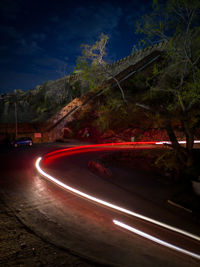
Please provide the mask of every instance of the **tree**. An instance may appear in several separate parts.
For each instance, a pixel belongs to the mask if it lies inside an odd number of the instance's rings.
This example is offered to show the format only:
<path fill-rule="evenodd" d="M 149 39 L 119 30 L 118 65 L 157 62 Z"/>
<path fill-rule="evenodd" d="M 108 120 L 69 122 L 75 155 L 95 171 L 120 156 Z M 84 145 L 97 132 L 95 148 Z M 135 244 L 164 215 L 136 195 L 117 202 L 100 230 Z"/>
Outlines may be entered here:
<path fill-rule="evenodd" d="M 152 43 L 162 41 L 167 41 L 166 50 L 161 64 L 154 68 L 154 72 L 152 78 L 149 82 L 149 90 L 142 102 L 137 105 L 144 108 L 156 118 L 162 121 L 166 129 L 175 152 L 181 160 L 185 159 L 185 165 L 183 161 L 181 168 L 185 167 L 186 172 L 191 174 L 193 171 L 194 160 L 193 153 L 194 138 L 197 129 L 200 125 L 200 111 L 199 111 L 200 97 L 200 27 L 199 23 L 200 19 L 200 2 L 197 0 L 173 0 L 163 1 L 153 0 L 153 12 L 149 15 L 144 16 L 137 26 L 137 33 L 144 34 L 146 43 Z M 186 148 L 181 147 L 176 137 L 173 125 L 173 121 L 178 121 L 186 138 Z"/>
<path fill-rule="evenodd" d="M 117 78 L 113 75 L 111 70 L 109 70 L 108 65 L 109 64 L 105 61 L 106 51 L 106 46 L 109 39 L 110 38 L 106 35 L 102 33 L 99 37 L 99 41 L 98 39 L 94 44 L 90 45 L 86 44 L 82 45 L 82 55 L 78 58 L 77 63 L 76 69 L 81 69 L 82 71 L 83 78 L 87 80 L 89 83 L 90 90 L 93 91 L 99 90 L 100 87 L 103 86 L 105 87 L 105 91 L 108 86 L 107 80 L 112 80 L 115 82 L 121 93 L 122 98 L 125 103 L 126 103 L 125 95 L 120 83 Z"/>

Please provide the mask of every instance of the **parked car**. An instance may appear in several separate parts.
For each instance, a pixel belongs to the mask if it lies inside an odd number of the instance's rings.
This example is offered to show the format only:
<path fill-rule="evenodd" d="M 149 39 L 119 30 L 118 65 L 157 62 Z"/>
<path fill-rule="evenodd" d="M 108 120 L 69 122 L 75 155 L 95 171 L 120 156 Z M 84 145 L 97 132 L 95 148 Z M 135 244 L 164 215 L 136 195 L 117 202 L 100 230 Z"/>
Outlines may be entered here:
<path fill-rule="evenodd" d="M 26 145 L 31 146 L 33 145 L 33 142 L 31 138 L 29 137 L 24 137 L 16 139 L 11 142 L 11 145 L 15 147 Z"/>

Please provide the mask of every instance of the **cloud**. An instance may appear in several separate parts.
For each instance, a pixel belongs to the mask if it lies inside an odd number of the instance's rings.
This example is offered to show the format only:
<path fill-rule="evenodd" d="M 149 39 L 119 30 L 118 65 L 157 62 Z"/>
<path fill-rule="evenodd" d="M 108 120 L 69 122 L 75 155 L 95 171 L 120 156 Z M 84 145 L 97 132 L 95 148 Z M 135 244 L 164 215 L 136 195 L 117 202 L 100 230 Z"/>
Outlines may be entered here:
<path fill-rule="evenodd" d="M 39 42 L 44 41 L 46 38 L 46 34 L 42 33 L 33 33 L 31 36 L 31 38 L 38 41 Z"/>
<path fill-rule="evenodd" d="M 147 0 L 145 1 L 143 0 L 143 5 L 140 5 L 136 2 L 134 2 L 130 3 L 130 7 L 125 9 L 126 17 L 126 22 L 130 29 L 131 28 L 134 32 L 136 28 L 136 22 L 140 20 L 142 16 L 151 12 L 152 8 L 152 2 Z"/>
<path fill-rule="evenodd" d="M 15 65 L 13 70 L 10 69 L 6 71 L 2 69 L 0 73 L 0 94 L 2 90 L 11 91 L 15 89 L 21 89 L 25 90 L 34 88 L 38 85 L 50 80 L 54 80 L 62 77 L 72 71 L 73 67 L 65 61 L 61 59 L 45 55 L 44 56 L 33 58 L 34 59 L 29 58 L 28 63 L 26 66 L 26 71 L 22 68 L 20 62 L 16 63 L 13 62 Z M 14 70 L 18 69 L 18 71 Z M 12 60 L 11 63 L 12 66 Z"/>
<path fill-rule="evenodd" d="M 3 52 L 5 52 L 7 50 L 7 46 L 2 46 L 4 45 L 0 46 L 0 53 Z M 0 58 L 0 60 L 1 60 L 1 59 Z"/>
<path fill-rule="evenodd" d="M 50 19 L 50 21 L 57 23 L 61 21 L 60 20 L 58 16 L 52 16 Z"/>
<path fill-rule="evenodd" d="M 29 34 L 25 36 L 24 33 L 20 33 L 20 32 L 16 30 L 16 28 L 12 26 L 2 25 L 0 27 L 0 34 L 1 38 L 0 45 L 0 53 L 3 51 L 7 50 L 11 53 L 13 54 L 24 55 L 29 55 L 37 53 L 42 51 L 42 48 L 37 44 L 46 40 L 46 35 L 43 33 L 35 33 Z"/>
<path fill-rule="evenodd" d="M 13 26 L 1 25 L 0 28 L 0 33 L 1 39 L 0 43 L 5 45 L 9 45 L 13 42 L 19 39 L 20 37 L 21 39 L 21 35 Z"/>
<path fill-rule="evenodd" d="M 16 42 L 21 38 L 21 34 L 12 26 L 2 25 L 0 27 L 0 37 L 1 35 L 0 44 L 0 48 L 1 62 L 6 62 L 6 57 L 10 57 L 10 54 L 11 56 L 13 50 L 15 50 L 16 46 Z M 8 59 L 7 60 L 8 62 Z"/>
<path fill-rule="evenodd" d="M 10 72 L 1 72 L 0 75 L 1 83 L 0 88 L 5 90 L 8 91 L 12 91 L 15 89 L 29 89 L 34 88 L 36 79 L 38 82 L 38 75 L 33 74 L 29 73 L 13 71 L 8 71 Z"/>
<path fill-rule="evenodd" d="M 16 27 L 6 25 L 2 25 L 1 24 L 0 29 L 1 34 L 7 35 L 13 38 L 18 38 L 19 34 L 15 28 Z"/>
<path fill-rule="evenodd" d="M 5 57 L 6 55 L 3 53 L 7 52 L 7 56 L 9 51 L 9 55 L 13 54 L 22 55 L 30 55 L 38 53 L 42 51 L 42 48 L 37 44 L 45 40 L 46 36 L 45 34 L 41 33 L 36 33 L 25 36 L 23 36 L 24 34 L 18 32 L 15 28 L 16 27 L 4 25 L 0 26 L 0 34 L 1 38 L 0 45 L 0 51 L 1 57 Z"/>
<path fill-rule="evenodd" d="M 14 53 L 20 55 L 32 55 L 34 54 L 42 51 L 42 48 L 39 47 L 36 41 L 31 40 L 29 41 L 23 38 L 18 40 L 16 49 L 15 49 Z"/>
<path fill-rule="evenodd" d="M 103 3 L 97 7 L 92 5 L 85 7 L 84 6 L 73 9 L 71 9 L 71 13 L 67 14 L 67 19 L 58 19 L 58 16 L 54 22 L 55 24 L 59 25 L 60 31 L 58 38 L 59 42 L 67 41 L 69 42 L 75 39 L 83 40 L 84 41 L 88 40 L 93 41 L 93 39 L 97 37 L 102 31 L 107 34 L 112 32 L 117 26 L 122 15 L 122 9 L 110 3 Z"/>
<path fill-rule="evenodd" d="M 37 58 L 33 60 L 33 70 L 37 72 L 41 72 L 41 69 L 43 73 L 46 72 L 47 76 L 49 76 L 49 72 L 55 77 L 59 78 L 69 74 L 74 68 L 74 64 L 68 62 L 68 58 L 67 61 L 65 58 L 61 59 L 55 57 L 47 56 L 42 56 L 44 57 Z"/>
<path fill-rule="evenodd" d="M 1 0 L 0 5 L 0 16 L 1 16 L 7 19 L 16 19 L 17 17 L 17 16 L 21 10 L 20 2 L 22 1 L 18 0 Z"/>
<path fill-rule="evenodd" d="M 52 71 L 48 70 L 48 71 L 44 69 L 45 70 L 40 70 L 38 73 L 22 72 L 13 71 L 3 72 L 0 73 L 0 82 L 1 80 L 0 87 L 0 93 L 6 91 L 12 91 L 15 89 L 19 89 L 26 90 L 35 88 L 38 85 L 50 80 L 54 80 L 60 78 L 61 76 L 53 70 Z"/>
<path fill-rule="evenodd" d="M 67 62 L 61 59 L 53 57 L 47 56 L 42 56 L 42 57 L 34 59 L 33 58 L 33 63 L 35 67 L 41 69 L 41 68 L 45 68 L 47 70 L 52 70 L 56 71 L 56 72 L 65 67 L 68 65 Z"/>

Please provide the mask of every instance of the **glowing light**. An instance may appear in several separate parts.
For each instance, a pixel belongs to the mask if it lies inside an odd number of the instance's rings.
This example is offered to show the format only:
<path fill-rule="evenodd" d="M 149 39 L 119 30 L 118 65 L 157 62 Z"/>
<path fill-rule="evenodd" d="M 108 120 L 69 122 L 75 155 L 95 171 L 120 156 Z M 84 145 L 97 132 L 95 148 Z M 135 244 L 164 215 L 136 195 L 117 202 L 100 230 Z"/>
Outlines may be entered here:
<path fill-rule="evenodd" d="M 177 232 L 184 235 L 197 240 L 200 241 L 200 237 L 180 229 L 174 227 L 164 223 L 158 221 L 147 217 L 137 213 L 108 202 L 95 197 L 87 194 L 72 187 L 65 184 L 54 177 L 50 175 L 41 169 L 40 164 L 40 163 L 42 159 L 40 156 L 36 161 L 36 165 L 35 163 L 36 168 L 41 175 L 50 181 L 63 188 L 73 193 L 82 197 L 90 200 L 94 202 L 110 208 L 135 217 L 139 218 L 143 220 L 157 225 L 175 232 Z M 63 151 L 63 150 L 64 149 L 60 150 Z"/>
<path fill-rule="evenodd" d="M 80 150 L 85 150 L 86 148 L 90 149 L 91 147 L 92 149 L 95 147 L 102 147 L 125 146 L 130 146 L 132 147 L 134 145 L 156 145 L 171 144 L 171 142 L 169 141 L 142 141 L 140 142 L 129 142 L 111 143 L 98 144 L 79 146 L 73 147 L 56 150 L 49 152 L 45 154 L 45 158 L 50 157 L 56 154 L 60 154 L 62 152 L 66 152 Z M 185 141 L 179 141 L 180 144 L 184 144 L 187 142 Z M 200 140 L 195 140 L 194 143 L 200 143 Z"/>
<path fill-rule="evenodd" d="M 46 157 L 54 155 L 58 153 L 75 150 L 79 150 L 88 148 L 101 147 L 119 146 L 136 145 L 152 145 L 156 144 L 157 141 L 143 141 L 141 142 L 128 142 L 112 143 L 97 144 L 89 145 L 79 146 L 71 148 L 66 148 L 53 151 L 46 153 L 45 156 Z"/>
<path fill-rule="evenodd" d="M 154 143 L 157 145 L 170 144 L 172 143 L 169 141 L 158 141 Z M 186 144 L 186 141 L 178 141 L 179 144 Z M 200 143 L 200 140 L 194 140 L 194 144 Z"/>
<path fill-rule="evenodd" d="M 137 229 L 132 227 L 117 220 L 113 220 L 113 222 L 114 224 L 119 226 L 138 235 L 150 240 L 161 245 L 169 248 L 173 250 L 177 251 L 195 258 L 199 260 L 200 260 L 200 255 L 187 250 L 181 248 L 177 246 L 171 244 L 160 239 L 150 235 Z"/>
<path fill-rule="evenodd" d="M 59 151 L 56 151 L 56 153 L 52 154 L 49 156 L 49 154 L 45 154 L 43 159 L 43 163 L 47 164 L 52 162 L 55 159 L 65 156 L 70 156 L 76 154 L 80 154 L 90 152 L 101 151 L 101 150 L 105 151 L 118 150 L 118 149 L 123 150 L 127 150 L 127 147 L 121 147 L 116 148 L 115 146 L 109 147 L 94 147 L 96 146 L 84 149 L 83 148 L 82 146 L 81 149 L 74 148 L 68 149 L 63 151 L 63 149 Z M 136 149 L 138 149 L 137 147 Z M 51 151 L 50 153 L 52 153 Z"/>
<path fill-rule="evenodd" d="M 197 240 L 200 241 L 200 237 L 190 233 L 174 227 L 142 215 L 108 202 L 87 194 L 63 183 L 54 177 L 45 172 L 40 166 L 40 163 L 42 159 L 41 157 L 36 160 L 36 167 L 39 173 L 44 177 L 50 181 L 63 188 L 70 192 L 92 201 L 94 202 L 113 209 L 132 216 L 139 218 L 143 220 L 157 225 L 162 227 L 184 235 Z M 110 149 L 114 147 L 128 145 L 136 145 L 140 144 L 150 145 L 154 144 L 158 145 L 162 145 L 166 143 L 171 143 L 168 141 L 163 141 L 157 142 L 151 141 L 153 142 L 137 142 L 115 143 L 103 144 L 82 146 L 62 149 L 50 152 L 45 155 L 44 159 L 49 158 L 55 158 L 59 156 L 70 155 L 77 153 L 85 153 L 90 151 L 94 151 L 103 149 L 107 150 L 106 146 L 111 148 Z M 200 255 L 183 249 L 161 240 L 157 238 L 143 232 L 116 220 L 112 220 L 115 224 L 126 229 L 152 241 L 185 254 L 193 257 L 200 260 Z M 195 139 L 195 143 L 200 143 L 200 141 L 196 140 Z M 180 141 L 180 143 L 187 143 L 184 141 Z"/>

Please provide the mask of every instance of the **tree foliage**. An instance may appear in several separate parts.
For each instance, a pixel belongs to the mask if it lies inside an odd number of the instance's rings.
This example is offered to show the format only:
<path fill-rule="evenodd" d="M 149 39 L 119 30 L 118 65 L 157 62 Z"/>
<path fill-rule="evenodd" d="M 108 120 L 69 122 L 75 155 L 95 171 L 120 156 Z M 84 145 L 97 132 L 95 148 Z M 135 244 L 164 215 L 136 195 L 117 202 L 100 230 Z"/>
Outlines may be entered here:
<path fill-rule="evenodd" d="M 109 79 L 114 80 L 118 87 L 120 91 L 123 101 L 126 102 L 124 91 L 115 75 L 113 75 L 112 70 L 110 70 L 108 66 L 108 62 L 105 61 L 106 53 L 106 46 L 108 42 L 109 38 L 108 35 L 106 35 L 102 33 L 94 44 L 91 45 L 87 44 L 83 44 L 82 47 L 82 55 L 78 58 L 77 62 L 76 69 L 80 69 L 82 72 L 82 77 L 86 80 L 87 80 L 89 85 L 90 91 L 94 92 L 100 89 L 100 87 L 104 87 L 104 91 L 105 90 L 109 88 L 109 86 L 107 82 Z"/>
<path fill-rule="evenodd" d="M 158 1 L 153 0 L 153 13 L 143 17 L 141 22 L 138 23 L 137 32 L 143 34 L 147 43 L 152 43 L 162 41 L 166 41 L 166 48 L 162 63 L 154 68 L 153 74 L 148 84 L 149 90 L 143 99 L 146 109 L 154 116 L 160 119 L 165 126 L 172 143 L 173 149 L 186 155 L 185 166 L 191 169 L 193 165 L 193 147 L 196 130 L 200 125 L 200 113 L 199 109 L 200 99 L 200 27 L 200 2 L 196 0 L 178 0 Z M 181 148 L 174 133 L 173 122 L 178 121 L 180 126 L 186 137 L 186 149 Z"/>
<path fill-rule="evenodd" d="M 83 44 L 81 45 L 82 51 L 82 55 L 78 57 L 77 62 L 76 69 L 81 70 L 83 79 L 87 80 L 89 87 L 91 91 L 95 91 L 100 88 L 99 87 L 105 80 L 105 74 L 103 70 L 107 64 L 104 59 L 106 55 L 106 45 L 108 41 L 109 37 L 106 35 L 102 34 L 98 37 L 100 38 L 95 43 L 91 45 L 87 44 Z"/>

